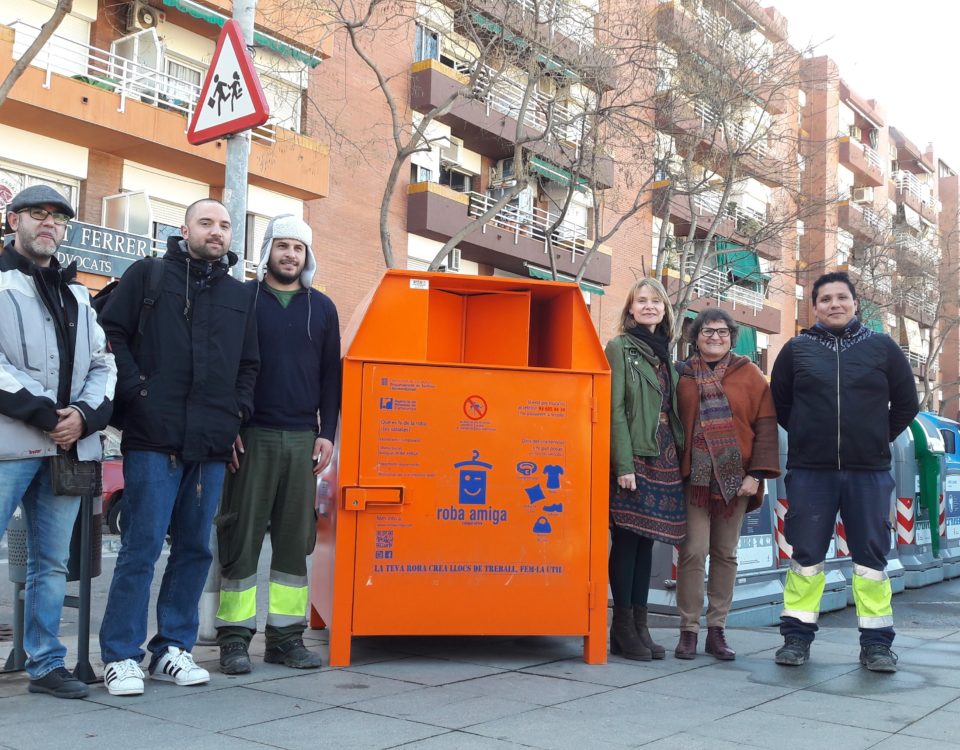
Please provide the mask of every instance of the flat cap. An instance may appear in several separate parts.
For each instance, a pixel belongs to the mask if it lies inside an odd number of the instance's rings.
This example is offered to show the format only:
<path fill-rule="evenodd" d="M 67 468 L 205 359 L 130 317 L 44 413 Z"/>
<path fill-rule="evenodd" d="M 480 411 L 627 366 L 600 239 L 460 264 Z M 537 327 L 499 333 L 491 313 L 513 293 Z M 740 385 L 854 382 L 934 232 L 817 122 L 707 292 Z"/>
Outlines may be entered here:
<path fill-rule="evenodd" d="M 6 211 L 11 212 L 18 212 L 28 208 L 47 205 L 53 205 L 61 212 L 68 215 L 71 219 L 75 217 L 75 212 L 63 195 L 53 188 L 47 185 L 38 184 L 26 188 L 18 193 L 7 206 Z"/>

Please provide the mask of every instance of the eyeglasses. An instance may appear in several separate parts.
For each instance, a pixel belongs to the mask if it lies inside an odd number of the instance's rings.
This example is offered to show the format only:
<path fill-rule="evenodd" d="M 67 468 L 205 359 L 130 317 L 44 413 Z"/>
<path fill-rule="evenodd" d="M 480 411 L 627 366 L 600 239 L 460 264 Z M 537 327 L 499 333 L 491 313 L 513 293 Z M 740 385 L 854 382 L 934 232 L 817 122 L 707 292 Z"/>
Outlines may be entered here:
<path fill-rule="evenodd" d="M 709 339 L 710 338 L 718 337 L 722 339 L 727 339 L 730 335 L 730 328 L 702 328 L 701 332 L 704 337 Z"/>
<path fill-rule="evenodd" d="M 35 220 L 39 222 L 45 221 L 48 216 L 52 216 L 54 223 L 61 226 L 66 225 L 70 220 L 70 216 L 65 213 L 59 212 L 52 212 L 40 207 L 31 207 L 17 212 L 18 213 L 27 213 Z"/>

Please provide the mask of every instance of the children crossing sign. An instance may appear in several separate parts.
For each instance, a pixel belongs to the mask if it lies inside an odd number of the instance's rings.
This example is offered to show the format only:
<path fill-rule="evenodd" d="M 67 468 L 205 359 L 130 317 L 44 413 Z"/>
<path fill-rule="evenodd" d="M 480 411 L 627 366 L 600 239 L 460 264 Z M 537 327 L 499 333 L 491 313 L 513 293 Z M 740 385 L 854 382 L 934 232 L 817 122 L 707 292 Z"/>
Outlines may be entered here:
<path fill-rule="evenodd" d="M 187 133 L 187 140 L 193 145 L 198 145 L 261 125 L 269 119 L 269 108 L 238 23 L 232 19 L 226 21 L 220 35 L 212 61 L 200 92 L 200 96 Z"/>

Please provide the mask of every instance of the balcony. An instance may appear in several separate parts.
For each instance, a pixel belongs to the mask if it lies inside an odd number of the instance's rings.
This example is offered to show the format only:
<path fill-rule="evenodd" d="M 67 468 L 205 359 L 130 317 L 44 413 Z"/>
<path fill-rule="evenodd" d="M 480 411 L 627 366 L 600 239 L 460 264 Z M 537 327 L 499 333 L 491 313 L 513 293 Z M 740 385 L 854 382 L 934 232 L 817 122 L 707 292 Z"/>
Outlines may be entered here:
<path fill-rule="evenodd" d="M 914 351 L 907 345 L 901 345 L 900 348 L 908 360 L 915 375 L 923 377 L 927 369 L 932 376 L 938 371 L 936 359 L 933 360 L 928 368 L 928 358 L 926 354 Z"/>
<path fill-rule="evenodd" d="M 901 314 L 925 326 L 932 326 L 937 320 L 937 303 L 931 298 L 933 293 L 920 289 L 912 288 L 908 285 L 906 289 L 901 288 L 894 292 L 894 298 Z"/>
<path fill-rule="evenodd" d="M 848 201 L 843 201 L 838 206 L 838 223 L 839 227 L 846 230 L 858 240 L 863 243 L 872 243 L 883 232 L 884 224 L 878 213 L 870 205 L 862 205 Z"/>
<path fill-rule="evenodd" d="M 910 269 L 921 273 L 936 274 L 941 262 L 941 254 L 939 249 L 924 241 L 917 238 L 906 232 L 896 232 L 894 240 L 897 253 L 897 260 L 898 266 Z"/>
<path fill-rule="evenodd" d="M 779 238 L 767 230 L 768 220 L 766 214 L 739 205 L 734 201 L 729 201 L 714 229 L 714 234 L 731 240 L 756 252 L 760 256 L 769 260 L 782 260 L 782 244 Z M 704 237 L 719 212 L 722 194 L 708 189 L 693 195 L 694 209 L 697 220 L 696 237 Z M 669 219 L 674 225 L 677 236 L 686 237 L 689 233 L 694 218 L 690 209 L 689 196 L 672 194 L 668 211 Z M 654 214 L 659 217 L 664 216 L 664 202 L 670 192 L 668 180 L 653 184 Z"/>
<path fill-rule="evenodd" d="M 785 93 L 782 85 L 773 85 L 770 79 L 771 67 L 774 63 L 775 47 L 768 41 L 756 45 L 747 33 L 755 24 L 742 18 L 736 24 L 729 19 L 712 11 L 702 3 L 688 0 L 659 0 L 657 8 L 657 39 L 679 50 L 695 50 L 702 58 L 702 64 L 714 70 L 720 69 L 749 89 L 744 95 L 763 103 L 764 109 L 779 115 L 786 111 Z"/>
<path fill-rule="evenodd" d="M 220 141 L 195 147 L 188 144 L 185 134 L 199 93 L 196 87 L 98 48 L 53 36 L 26 70 L 5 103 L 0 118 L 5 124 L 132 160 L 214 185 L 223 184 L 226 150 Z M 329 188 L 329 155 L 327 146 L 313 139 L 281 128 L 264 127 L 252 139 L 249 162 L 249 183 L 306 200 L 325 196 Z M 39 31 L 18 21 L 4 33 L 0 26 L 0 77 L 4 77 Z"/>
<path fill-rule="evenodd" d="M 879 154 L 869 146 L 847 136 L 842 136 L 839 140 L 839 161 L 854 173 L 857 185 L 866 185 L 874 187 L 882 186 L 884 182 L 884 174 L 881 160 Z"/>
<path fill-rule="evenodd" d="M 573 110 L 566 103 L 556 101 L 537 92 L 531 97 L 524 112 L 522 126 L 518 121 L 524 93 L 524 87 L 484 65 L 470 96 L 458 96 L 448 113 L 437 118 L 439 122 L 450 126 L 467 147 L 495 159 L 503 158 L 513 155 L 519 129 L 526 149 L 559 166 L 575 164 L 580 161 L 581 131 L 584 114 Z M 463 92 L 469 81 L 469 68 L 458 71 L 431 59 L 415 62 L 411 69 L 411 108 L 424 113 L 442 105 L 454 94 Z M 614 164 L 612 158 L 602 155 L 592 161 L 584 158 L 580 170 L 599 189 L 611 188 L 614 183 Z"/>
<path fill-rule="evenodd" d="M 508 204 L 491 220 L 479 227 L 459 243 L 463 258 L 526 276 L 526 264 L 549 268 L 547 233 L 557 217 L 539 208 L 524 212 Z M 433 183 L 410 184 L 408 195 L 407 231 L 444 242 L 468 224 L 481 216 L 494 205 L 495 199 L 480 193 L 460 193 Z M 551 242 L 558 271 L 574 277 L 579 271 L 586 252 L 592 244 L 585 226 L 566 220 L 554 231 Z M 594 254 L 584 274 L 584 280 L 608 286 L 611 278 L 611 257 L 603 246 Z"/>
<path fill-rule="evenodd" d="M 694 264 L 689 264 L 685 277 L 693 288 L 693 293 L 689 309 L 694 312 L 699 312 L 709 307 L 719 307 L 730 313 L 738 323 L 754 327 L 765 333 L 776 334 L 780 332 L 781 320 L 781 309 L 770 304 L 763 293 L 733 284 L 726 273 L 717 269 L 703 269 L 697 277 L 693 278 Z M 674 271 L 669 273 L 665 281 L 666 288 L 671 297 L 675 298 L 679 288 L 678 272 Z"/>
<path fill-rule="evenodd" d="M 588 8 L 561 0 L 539 0 L 538 4 L 530 0 L 439 0 L 453 11 L 455 16 L 468 8 L 472 10 L 470 22 L 474 28 L 467 35 L 471 37 L 484 30 L 510 40 L 514 35 L 503 30 L 506 25 L 521 38 L 535 42 L 548 58 L 558 58 L 586 77 L 596 79 L 604 88 L 611 89 L 616 86 L 616 61 L 610 54 L 595 45 L 595 26 L 593 14 Z"/>
<path fill-rule="evenodd" d="M 896 200 L 908 206 L 918 213 L 931 224 L 936 224 L 941 207 L 934 197 L 930 186 L 922 182 L 911 172 L 902 170 L 892 173 L 895 188 Z"/>
<path fill-rule="evenodd" d="M 722 172 L 735 162 L 737 170 L 742 176 L 750 176 L 771 187 L 783 186 L 786 177 L 785 162 L 774 154 L 768 144 L 765 129 L 756 130 L 749 124 L 724 121 L 710 105 L 702 101 L 691 102 L 681 99 L 678 91 L 668 91 L 660 94 L 657 101 L 656 128 L 664 133 L 696 139 L 698 143 L 694 156 L 695 160 L 713 171 Z"/>

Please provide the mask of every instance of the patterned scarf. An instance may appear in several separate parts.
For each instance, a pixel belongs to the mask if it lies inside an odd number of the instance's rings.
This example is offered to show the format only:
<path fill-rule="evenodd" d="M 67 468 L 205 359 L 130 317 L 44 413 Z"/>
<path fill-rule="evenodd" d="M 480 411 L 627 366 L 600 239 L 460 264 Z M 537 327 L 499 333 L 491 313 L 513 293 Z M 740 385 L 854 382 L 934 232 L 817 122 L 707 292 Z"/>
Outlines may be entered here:
<path fill-rule="evenodd" d="M 727 512 L 733 511 L 731 501 L 735 499 L 744 477 L 742 456 L 737 443 L 735 429 L 730 406 L 722 387 L 722 379 L 732 358 L 729 353 L 712 368 L 696 353 L 687 363 L 697 384 L 700 398 L 699 411 L 694 427 L 691 459 L 690 492 L 691 500 L 698 506 L 721 504 Z"/>

